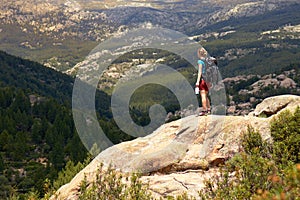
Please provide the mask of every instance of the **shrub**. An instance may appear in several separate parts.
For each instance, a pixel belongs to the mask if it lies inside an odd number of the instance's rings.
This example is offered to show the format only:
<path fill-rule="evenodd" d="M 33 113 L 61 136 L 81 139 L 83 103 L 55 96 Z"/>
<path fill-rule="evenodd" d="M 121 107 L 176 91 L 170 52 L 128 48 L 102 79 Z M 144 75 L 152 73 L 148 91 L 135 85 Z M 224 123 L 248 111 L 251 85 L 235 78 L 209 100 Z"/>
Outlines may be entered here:
<path fill-rule="evenodd" d="M 289 111 L 285 111 L 272 120 L 271 125 L 271 135 L 274 141 L 273 147 L 273 151 L 274 159 L 281 168 L 283 168 L 288 165 L 292 165 L 296 163 L 300 163 L 300 150 L 299 152 L 300 144 L 300 107 L 298 107 L 293 114 Z"/>
<path fill-rule="evenodd" d="M 120 173 L 113 169 L 109 166 L 107 170 L 103 170 L 103 165 L 100 165 L 98 171 L 96 180 L 89 186 L 86 180 L 83 181 L 81 187 L 81 191 L 79 199 L 84 200 L 116 200 L 114 199 L 123 200 L 148 200 L 153 199 L 151 195 L 147 189 L 147 185 L 145 187 L 139 179 L 139 174 L 133 174 L 130 176 L 125 177 Z M 124 182 L 129 182 L 127 184 Z"/>
<path fill-rule="evenodd" d="M 283 173 L 283 176 L 281 177 L 277 175 L 269 177 L 269 178 L 272 182 L 274 186 L 271 191 L 265 190 L 259 190 L 253 199 L 258 200 L 264 200 L 291 199 L 295 200 L 300 199 L 300 164 L 296 164 L 291 167 L 287 168 Z"/>
<path fill-rule="evenodd" d="M 211 180 L 206 181 L 206 188 L 198 193 L 204 199 L 249 199 L 260 189 L 264 190 L 268 190 L 272 187 L 272 183 L 269 179 L 269 177 L 276 173 L 276 168 L 274 164 L 267 156 L 267 151 L 266 144 L 262 140 L 260 134 L 252 129 L 254 128 L 249 127 L 247 132 L 243 135 L 242 142 L 242 146 L 245 152 L 238 154 L 228 161 L 221 170 L 219 175 L 214 176 Z"/>
<path fill-rule="evenodd" d="M 246 154 L 253 155 L 260 155 L 264 157 L 269 157 L 270 152 L 269 145 L 269 144 L 263 141 L 261 136 L 260 133 L 254 130 L 253 127 L 248 126 L 248 128 L 246 134 L 243 135 L 242 140 L 242 146 Z"/>
<path fill-rule="evenodd" d="M 69 160 L 66 164 L 66 165 L 58 174 L 58 178 L 53 182 L 53 186 L 55 190 L 59 189 L 61 186 L 71 181 L 75 175 L 79 172 L 87 165 L 90 160 L 91 159 L 87 159 L 83 164 L 80 162 L 79 162 L 75 165 L 73 161 Z"/>
<path fill-rule="evenodd" d="M 299 106 L 294 113 L 286 111 L 278 115 L 278 117 L 274 118 L 270 125 L 271 133 L 273 140 L 272 145 L 263 141 L 259 133 L 249 126 L 247 133 L 242 136 L 242 146 L 244 151 L 236 155 L 225 164 L 219 174 L 206 181 L 206 186 L 203 190 L 199 191 L 199 196 L 203 199 L 273 199 L 300 199 L 300 166 L 299 162 L 300 130 L 299 124 L 300 116 Z"/>

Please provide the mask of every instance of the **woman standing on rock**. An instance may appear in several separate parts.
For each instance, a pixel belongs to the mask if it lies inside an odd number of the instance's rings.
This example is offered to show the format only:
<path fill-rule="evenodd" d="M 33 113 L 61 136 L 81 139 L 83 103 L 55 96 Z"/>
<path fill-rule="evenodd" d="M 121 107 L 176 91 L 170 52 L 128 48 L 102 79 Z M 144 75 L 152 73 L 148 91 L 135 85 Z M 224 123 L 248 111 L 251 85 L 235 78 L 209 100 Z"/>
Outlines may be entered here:
<path fill-rule="evenodd" d="M 199 48 L 197 52 L 199 59 L 197 63 L 198 65 L 198 74 L 196 84 L 196 88 L 199 88 L 202 104 L 203 109 L 202 110 L 198 115 L 201 116 L 205 115 L 210 114 L 210 101 L 208 97 L 208 88 L 207 84 L 204 79 L 203 76 L 204 75 L 206 71 L 206 67 L 205 60 L 207 56 L 207 51 L 202 47 L 203 48 Z"/>

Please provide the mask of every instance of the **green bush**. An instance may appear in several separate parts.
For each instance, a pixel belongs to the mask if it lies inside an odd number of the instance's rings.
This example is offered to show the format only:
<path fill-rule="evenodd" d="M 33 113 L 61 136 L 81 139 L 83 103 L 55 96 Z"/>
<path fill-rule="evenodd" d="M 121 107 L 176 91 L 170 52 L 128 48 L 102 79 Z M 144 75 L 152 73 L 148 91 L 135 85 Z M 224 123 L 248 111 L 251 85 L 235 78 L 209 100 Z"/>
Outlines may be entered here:
<path fill-rule="evenodd" d="M 281 176 L 277 175 L 276 175 L 269 177 L 269 181 L 270 179 L 274 187 L 270 190 L 258 190 L 256 196 L 255 194 L 253 199 L 258 200 L 274 200 L 280 199 L 285 200 L 283 199 L 299 200 L 300 198 L 300 164 L 297 164 L 284 170 L 283 174 Z"/>
<path fill-rule="evenodd" d="M 268 151 L 267 144 L 263 142 L 261 137 L 259 133 L 253 129 L 254 128 L 249 127 L 247 132 L 243 135 L 242 142 L 242 146 L 245 152 L 238 154 L 228 161 L 225 165 L 221 170 L 221 174 L 214 177 L 210 180 L 206 182 L 206 188 L 199 192 L 200 196 L 204 199 L 250 199 L 259 189 L 265 190 L 269 190 L 273 184 L 267 178 L 271 176 L 276 173 L 276 168 L 274 164 L 268 157 Z"/>
<path fill-rule="evenodd" d="M 79 172 L 87 165 L 90 160 L 89 158 L 87 162 L 86 160 L 84 163 L 79 162 L 75 165 L 76 164 L 72 161 L 71 160 L 67 162 L 65 167 L 58 173 L 58 178 L 53 182 L 53 186 L 56 190 L 60 188 L 63 185 L 71 181 L 75 175 Z"/>
<path fill-rule="evenodd" d="M 287 111 L 283 112 L 273 119 L 270 125 L 271 135 L 273 140 L 272 144 L 264 142 L 261 137 L 260 133 L 249 127 L 247 132 L 242 136 L 242 147 L 244 151 L 236 155 L 225 164 L 221 170 L 220 174 L 216 175 L 206 182 L 206 186 L 203 190 L 199 191 L 199 196 L 203 199 L 273 199 L 300 199 L 300 170 L 299 157 L 300 137 L 299 130 L 300 132 L 299 121 L 300 110 L 299 106 L 294 113 Z"/>
<path fill-rule="evenodd" d="M 82 200 L 153 200 L 155 199 L 152 195 L 149 190 L 149 186 L 142 183 L 140 179 L 140 174 L 136 173 L 129 174 L 125 175 L 116 171 L 109 166 L 105 171 L 103 168 L 103 163 L 99 167 L 96 179 L 93 183 L 88 183 L 85 177 L 81 184 L 79 199 Z M 186 193 L 176 196 L 168 196 L 164 198 L 161 196 L 160 200 L 164 199 L 173 200 L 195 200 L 196 198 L 191 196 Z"/>
<path fill-rule="evenodd" d="M 248 128 L 247 133 L 243 135 L 242 140 L 242 145 L 244 150 L 246 154 L 253 155 L 260 155 L 264 157 L 268 157 L 270 153 L 269 147 L 268 143 L 267 143 L 263 141 L 261 136 L 260 133 L 254 130 L 253 127 L 248 126 Z"/>
<path fill-rule="evenodd" d="M 284 168 L 285 166 L 297 163 L 300 163 L 300 150 L 299 152 L 300 146 L 300 107 L 298 107 L 293 114 L 289 111 L 285 111 L 271 121 L 271 135 L 274 141 L 273 148 L 273 152 L 275 161 Z"/>
<path fill-rule="evenodd" d="M 103 165 L 100 165 L 98 171 L 96 180 L 90 186 L 87 182 L 86 179 L 82 182 L 81 187 L 79 199 L 82 200 L 116 200 L 114 199 L 123 200 L 148 200 L 153 199 L 151 195 L 147 189 L 147 185 L 145 187 L 139 179 L 140 176 L 137 174 L 133 174 L 129 176 L 125 177 L 120 173 L 113 169 L 109 166 L 107 170 L 103 170 Z M 124 183 L 124 180 L 129 183 Z"/>

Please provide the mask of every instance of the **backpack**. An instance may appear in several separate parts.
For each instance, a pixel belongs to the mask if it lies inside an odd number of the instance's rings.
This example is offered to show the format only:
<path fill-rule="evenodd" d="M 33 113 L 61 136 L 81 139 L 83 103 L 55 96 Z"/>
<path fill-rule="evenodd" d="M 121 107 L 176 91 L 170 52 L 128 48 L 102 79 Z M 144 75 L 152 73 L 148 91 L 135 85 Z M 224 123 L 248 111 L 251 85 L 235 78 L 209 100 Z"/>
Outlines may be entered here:
<path fill-rule="evenodd" d="M 213 57 L 208 57 L 204 60 L 205 64 L 205 69 L 202 74 L 203 79 L 210 85 L 213 87 L 214 86 L 218 84 L 218 83 L 221 79 L 218 67 L 217 66 L 217 60 Z"/>

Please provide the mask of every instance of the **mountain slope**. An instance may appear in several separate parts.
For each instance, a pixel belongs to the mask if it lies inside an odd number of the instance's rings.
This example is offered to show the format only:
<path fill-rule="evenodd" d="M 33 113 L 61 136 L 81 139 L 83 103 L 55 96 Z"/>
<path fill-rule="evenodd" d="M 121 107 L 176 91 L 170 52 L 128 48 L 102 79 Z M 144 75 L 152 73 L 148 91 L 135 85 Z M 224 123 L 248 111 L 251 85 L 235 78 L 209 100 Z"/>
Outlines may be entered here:
<path fill-rule="evenodd" d="M 52 181 L 56 179 L 58 173 L 67 162 L 71 160 L 76 163 L 85 159 L 87 155 L 87 151 L 81 142 L 75 129 L 72 117 L 72 112 L 70 107 L 71 101 L 73 78 L 49 68 L 44 67 L 38 63 L 34 62 L 10 55 L 4 52 L 0 51 L 0 153 L 0 159 L 3 165 L 0 170 L 0 199 L 6 199 L 10 196 L 23 194 L 33 190 L 38 191 L 41 196 L 46 192 L 43 187 L 44 181 L 47 179 Z"/>
<path fill-rule="evenodd" d="M 47 68 L 38 63 L 27 60 L 10 55 L 0 50 L 0 70 L 1 84 L 5 86 L 13 86 L 17 88 L 21 88 L 46 97 L 52 97 L 56 99 L 61 102 L 69 102 L 70 104 L 72 93 L 72 88 L 74 79 L 59 72 L 52 69 Z"/>
<path fill-rule="evenodd" d="M 145 1 L 87 1 L 49 1 L 45 2 L 40 0 L 12 3 L 7 0 L 1 4 L 0 25 L 0 37 L 1 49 L 13 54 L 34 60 L 62 71 L 66 71 L 80 61 L 101 41 L 147 22 L 167 28 L 180 31 L 191 36 L 203 33 L 213 34 L 225 32 L 222 28 L 233 27 L 237 35 L 251 39 L 252 35 L 257 33 L 262 27 L 270 27 L 270 30 L 279 28 L 286 23 L 299 24 L 299 14 L 289 8 L 299 9 L 299 1 L 251 1 L 247 0 L 239 1 Z M 233 35 L 237 40 L 230 38 L 222 37 L 217 46 L 219 50 L 211 49 L 210 53 L 225 57 L 228 50 L 242 48 L 246 45 L 252 46 L 254 44 L 239 44 L 240 37 Z M 101 7 L 101 5 L 110 4 L 120 5 L 124 3 L 146 4 L 144 6 L 107 6 Z M 229 66 L 235 71 L 239 71 L 238 67 L 229 65 L 230 60 L 226 58 L 222 65 Z M 250 28 L 246 31 L 247 27 L 241 28 L 242 24 L 248 24 Z M 248 62 L 258 58 L 249 56 Z M 203 38 L 202 42 L 205 46 L 207 38 Z M 221 41 L 232 45 L 225 46 Z M 152 6 L 153 3 L 161 6 Z M 242 68 L 243 73 L 248 71 Z"/>
<path fill-rule="evenodd" d="M 272 11 L 265 14 L 251 17 L 233 18 L 229 20 L 217 23 L 206 27 L 198 37 L 194 37 L 196 40 L 203 41 L 202 43 L 209 51 L 212 54 L 218 58 L 220 62 L 219 66 L 223 76 L 226 77 L 235 76 L 243 74 L 257 74 L 262 75 L 274 72 L 291 64 L 299 65 L 300 37 L 299 38 L 300 31 L 299 27 L 300 21 L 300 15 L 298 11 L 300 9 L 300 5 L 298 4 L 286 8 Z"/>
<path fill-rule="evenodd" d="M 71 107 L 72 94 L 74 79 L 67 75 L 41 65 L 41 64 L 10 55 L 4 52 L 0 51 L 0 181 L 0 199 L 6 199 L 13 195 L 25 198 L 23 194 L 32 191 L 38 192 L 40 196 L 47 192 L 43 186 L 47 183 L 50 188 L 57 177 L 60 170 L 65 166 L 68 161 L 73 163 L 82 162 L 88 157 L 88 151 L 82 142 L 75 127 Z M 131 139 L 131 137 L 121 132 L 111 118 L 109 107 L 110 97 L 103 92 L 97 91 L 95 95 L 96 112 L 99 116 L 99 123 L 105 128 L 107 136 L 112 142 L 117 143 Z"/>
<path fill-rule="evenodd" d="M 74 78 L 53 69 L 48 68 L 36 62 L 31 61 L 27 60 L 7 54 L 6 52 L 0 51 L 0 75 L 1 79 L 0 83 L 2 87 L 6 86 L 19 88 L 24 90 L 31 94 L 35 94 L 39 96 L 53 98 L 57 101 L 71 107 L 72 92 L 73 88 Z M 103 115 L 108 117 L 110 116 L 108 113 L 109 107 L 108 103 L 109 101 L 109 97 L 105 92 L 96 91 L 96 102 L 98 111 Z"/>

